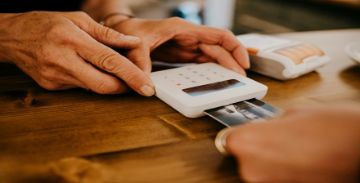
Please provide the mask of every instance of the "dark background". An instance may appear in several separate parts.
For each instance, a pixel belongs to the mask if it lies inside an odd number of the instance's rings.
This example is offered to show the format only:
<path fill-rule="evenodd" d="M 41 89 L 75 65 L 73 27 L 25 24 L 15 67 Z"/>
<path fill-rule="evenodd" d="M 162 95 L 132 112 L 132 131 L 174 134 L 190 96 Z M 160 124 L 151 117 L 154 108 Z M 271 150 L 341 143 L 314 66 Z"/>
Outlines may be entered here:
<path fill-rule="evenodd" d="M 233 30 L 236 34 L 249 32 L 276 33 L 298 31 L 323 30 L 333 29 L 360 28 L 360 0 L 349 0 L 345 1 L 327 0 L 236 0 L 236 10 Z M 79 10 L 82 0 L 0 0 L 0 12 L 23 12 L 35 10 L 70 11 Z M 131 4 L 135 4 L 134 10 L 138 16 L 149 18 L 164 18 L 170 16 L 170 12 L 180 3 L 187 0 L 128 0 Z M 199 3 L 203 0 L 191 0 Z"/>
<path fill-rule="evenodd" d="M 320 30 L 335 29 L 356 28 L 360 28 L 360 0 L 344 3 L 337 3 L 330 1 L 288 0 L 238 0 L 237 5 L 234 30 L 236 33 L 253 32 L 253 31 L 267 33 L 275 33 L 293 31 L 301 31 Z"/>

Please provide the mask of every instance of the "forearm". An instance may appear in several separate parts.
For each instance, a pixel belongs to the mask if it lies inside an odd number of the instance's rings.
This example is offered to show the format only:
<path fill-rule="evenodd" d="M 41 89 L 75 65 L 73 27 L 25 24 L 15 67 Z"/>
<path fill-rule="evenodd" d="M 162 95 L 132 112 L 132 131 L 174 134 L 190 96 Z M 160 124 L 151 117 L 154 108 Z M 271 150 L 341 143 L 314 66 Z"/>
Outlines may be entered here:
<path fill-rule="evenodd" d="M 10 13 L 0 13 L 0 63 L 3 62 L 10 62 L 11 58 L 10 55 L 9 44 L 8 46 L 9 39 L 12 39 L 9 36 L 9 31 L 10 33 L 8 26 L 10 22 L 11 24 L 11 18 L 15 16 L 16 16 L 16 14 Z"/>
<path fill-rule="evenodd" d="M 132 14 L 132 13 L 131 9 L 127 6 L 127 3 L 123 0 L 86 0 L 82 7 L 82 9 L 86 12 L 93 18 L 97 21 L 101 21 L 102 19 L 110 14 L 115 13 Z M 119 16 L 119 18 L 123 18 L 121 17 Z M 123 17 L 126 18 L 126 16 Z"/>

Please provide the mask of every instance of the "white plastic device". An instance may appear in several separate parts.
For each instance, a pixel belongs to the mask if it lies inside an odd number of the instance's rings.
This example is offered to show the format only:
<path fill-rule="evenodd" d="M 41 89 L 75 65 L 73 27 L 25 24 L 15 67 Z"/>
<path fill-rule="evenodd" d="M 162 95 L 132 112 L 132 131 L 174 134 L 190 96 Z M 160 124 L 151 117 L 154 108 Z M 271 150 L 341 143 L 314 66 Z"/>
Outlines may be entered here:
<path fill-rule="evenodd" d="M 276 79 L 283 80 L 292 79 L 313 71 L 330 61 L 330 58 L 322 50 L 315 46 L 305 43 L 285 39 L 272 36 L 257 34 L 246 34 L 237 36 L 238 40 L 246 47 L 249 53 L 251 62 L 251 66 L 250 70 Z"/>
<path fill-rule="evenodd" d="M 156 96 L 188 118 L 194 118 L 203 116 L 205 110 L 214 108 L 254 98 L 261 99 L 267 92 L 267 87 L 264 85 L 214 63 L 207 63 L 203 64 L 195 64 L 173 69 L 154 72 L 150 75 L 155 85 L 156 92 Z"/>
<path fill-rule="evenodd" d="M 348 55 L 349 56 L 358 64 L 360 65 L 360 42 L 356 42 L 348 44 L 345 48 L 345 50 Z"/>

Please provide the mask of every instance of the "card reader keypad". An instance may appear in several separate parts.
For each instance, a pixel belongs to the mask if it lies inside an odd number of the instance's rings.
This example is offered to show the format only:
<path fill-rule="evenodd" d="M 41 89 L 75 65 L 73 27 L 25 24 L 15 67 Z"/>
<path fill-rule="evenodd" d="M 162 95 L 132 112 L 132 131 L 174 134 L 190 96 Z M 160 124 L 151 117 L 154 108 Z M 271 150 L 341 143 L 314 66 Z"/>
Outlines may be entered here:
<path fill-rule="evenodd" d="M 182 88 L 199 85 L 206 84 L 214 82 L 222 81 L 230 78 L 228 75 L 228 77 L 223 73 L 221 69 L 215 68 L 205 68 L 193 66 L 187 66 L 185 67 L 177 69 L 179 70 L 175 73 L 167 73 L 163 78 L 177 87 Z"/>
<path fill-rule="evenodd" d="M 245 100 L 252 98 L 261 98 L 265 94 L 267 90 L 266 86 L 256 82 L 237 73 L 214 63 L 205 63 L 203 64 L 190 65 L 183 67 L 159 71 L 151 73 L 151 78 L 155 84 L 156 95 L 166 103 L 186 116 L 191 118 L 203 116 L 205 110 L 229 104 L 229 102 L 235 102 Z"/>

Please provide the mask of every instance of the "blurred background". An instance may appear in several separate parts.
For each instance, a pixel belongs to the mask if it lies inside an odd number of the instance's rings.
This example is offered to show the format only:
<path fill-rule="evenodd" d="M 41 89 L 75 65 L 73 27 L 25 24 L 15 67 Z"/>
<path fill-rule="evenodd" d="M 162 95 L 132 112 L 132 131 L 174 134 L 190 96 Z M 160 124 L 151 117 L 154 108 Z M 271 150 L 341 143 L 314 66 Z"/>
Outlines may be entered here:
<path fill-rule="evenodd" d="M 351 28 L 360 28 L 360 0 L 128 0 L 135 12 L 137 16 L 149 18 L 163 18 L 171 16 L 179 16 L 195 23 L 204 24 L 221 28 L 229 28 L 236 34 L 251 32 L 270 33 L 277 33 L 299 31 L 338 29 Z"/>

